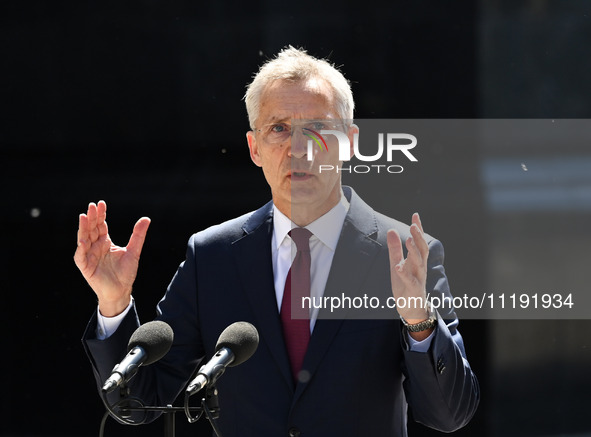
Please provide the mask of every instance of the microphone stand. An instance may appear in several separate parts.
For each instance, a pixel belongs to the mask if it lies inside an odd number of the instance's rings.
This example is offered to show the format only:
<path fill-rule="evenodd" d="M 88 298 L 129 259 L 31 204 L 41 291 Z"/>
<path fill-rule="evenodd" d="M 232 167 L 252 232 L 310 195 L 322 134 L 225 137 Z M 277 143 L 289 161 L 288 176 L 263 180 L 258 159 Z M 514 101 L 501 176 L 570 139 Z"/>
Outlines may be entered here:
<path fill-rule="evenodd" d="M 178 412 L 198 412 L 197 418 L 189 418 L 189 423 L 194 423 L 205 413 L 214 431 L 218 437 L 222 437 L 215 421 L 219 416 L 220 409 L 217 400 L 217 391 L 216 386 L 206 389 L 205 396 L 201 401 L 201 407 L 190 407 L 186 405 L 183 407 L 175 407 L 170 404 L 166 406 L 144 406 L 142 401 L 138 398 L 128 397 L 124 398 L 112 405 L 108 401 L 105 394 L 102 397 L 107 410 L 98 437 L 102 437 L 104 432 L 104 422 L 110 414 L 118 423 L 128 425 L 140 425 L 144 423 L 148 412 L 159 412 L 163 414 L 164 426 L 164 437 L 175 437 L 176 428 L 175 415 Z M 143 413 L 143 418 L 137 421 L 131 420 L 131 413 L 139 413 Z M 129 391 L 127 387 L 122 387 L 121 393 L 129 395 Z M 135 402 L 140 406 L 129 406 Z"/>
<path fill-rule="evenodd" d="M 163 414 L 164 428 L 164 437 L 175 437 L 176 428 L 175 415 L 178 412 L 183 412 L 186 410 L 182 407 L 175 407 L 170 404 L 164 407 L 150 406 L 130 408 L 124 407 L 121 408 L 121 413 L 146 412 L 160 412 Z M 191 411 L 198 412 L 200 416 L 204 411 L 203 407 L 190 407 Z M 215 411 L 208 410 L 213 414 L 219 414 L 219 410 L 213 410 Z M 208 409 L 207 405 L 204 407 Z"/>

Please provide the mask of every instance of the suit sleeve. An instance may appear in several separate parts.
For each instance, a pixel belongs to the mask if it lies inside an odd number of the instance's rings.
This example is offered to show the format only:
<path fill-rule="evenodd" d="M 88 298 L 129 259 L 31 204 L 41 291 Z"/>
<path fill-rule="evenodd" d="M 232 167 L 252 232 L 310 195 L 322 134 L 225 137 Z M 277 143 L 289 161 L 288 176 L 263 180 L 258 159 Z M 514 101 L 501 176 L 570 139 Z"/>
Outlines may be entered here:
<path fill-rule="evenodd" d="M 147 405 L 171 405 L 195 371 L 204 354 L 200 335 L 197 302 L 197 287 L 194 236 L 189 241 L 186 259 L 179 267 L 164 296 L 158 305 L 156 319 L 164 321 L 172 327 L 174 334 L 174 342 L 166 356 L 154 364 L 140 368 L 137 374 L 129 383 L 130 395 L 141 399 Z M 84 334 L 83 343 L 91 362 L 99 390 L 114 366 L 125 356 L 130 336 L 140 324 L 134 306 L 113 335 L 106 340 L 97 340 L 95 335 L 96 325 L 96 313 L 92 318 Z M 120 398 L 118 389 L 108 397 L 111 404 Z M 158 415 L 150 415 L 146 421 L 154 420 Z"/>
<path fill-rule="evenodd" d="M 452 432 L 467 424 L 474 414 L 478 406 L 480 394 L 478 382 L 467 360 L 462 338 L 457 329 L 458 320 L 453 309 L 443 314 L 437 313 L 437 326 L 428 353 L 413 352 L 404 347 L 404 372 L 405 376 L 404 387 L 406 396 L 414 418 L 418 422 L 435 429 L 446 432 Z M 436 240 L 432 240 L 429 247 L 427 291 L 431 296 L 435 295 L 452 297 L 443 266 L 444 253 L 442 244 Z M 404 338 L 407 334 L 403 329 L 401 343 L 406 344 Z"/>

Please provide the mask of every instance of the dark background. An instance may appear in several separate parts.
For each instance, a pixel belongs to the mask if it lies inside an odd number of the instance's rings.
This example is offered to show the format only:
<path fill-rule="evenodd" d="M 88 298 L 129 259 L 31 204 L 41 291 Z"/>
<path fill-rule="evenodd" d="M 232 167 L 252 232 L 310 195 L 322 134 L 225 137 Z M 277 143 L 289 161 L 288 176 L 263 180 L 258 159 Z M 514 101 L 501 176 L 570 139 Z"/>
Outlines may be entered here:
<path fill-rule="evenodd" d="M 0 281 L 3 344 L 0 436 L 96 436 L 103 411 L 79 338 L 95 306 L 95 297 L 73 264 L 77 218 L 90 201 L 106 200 L 111 237 L 124 246 L 138 217 L 152 218 L 134 291 L 142 320 L 152 319 L 155 305 L 184 255 L 186 241 L 193 232 L 261 206 L 270 196 L 261 171 L 250 162 L 245 137 L 248 125 L 242 97 L 248 82 L 261 63 L 289 43 L 338 64 L 353 83 L 358 118 L 591 118 L 591 5 L 578 1 L 444 1 L 283 3 L 222 1 L 209 4 L 195 1 L 89 2 L 26 0 L 2 3 L 0 14 L 2 128 L 0 134 L 3 263 Z M 359 186 L 358 192 L 378 209 L 405 221 L 420 210 L 426 229 L 445 243 L 447 270 L 453 290 L 490 290 L 585 289 L 588 277 L 591 206 L 591 176 L 561 182 L 570 169 L 560 165 L 561 174 L 548 173 L 546 186 L 536 186 L 541 200 L 532 207 L 504 208 L 490 201 L 491 184 L 482 174 L 490 163 L 502 158 L 519 165 L 525 159 L 545 159 L 552 166 L 566 156 L 583 163 L 591 162 L 588 148 L 559 144 L 522 151 L 518 145 L 421 151 L 420 169 L 403 175 L 394 193 L 376 193 Z M 482 384 L 482 404 L 475 418 L 458 436 L 534 436 L 591 435 L 587 417 L 591 358 L 590 321 L 464 321 L 460 324 L 471 363 Z M 109 422 L 106 435 L 162 435 L 160 422 L 134 430 Z M 558 190 L 565 196 L 578 193 L 566 207 L 544 200 L 546 191 Z M 194 435 L 199 425 L 187 426 L 179 415 L 177 435 Z M 410 425 L 410 436 L 438 436 L 420 425 Z"/>

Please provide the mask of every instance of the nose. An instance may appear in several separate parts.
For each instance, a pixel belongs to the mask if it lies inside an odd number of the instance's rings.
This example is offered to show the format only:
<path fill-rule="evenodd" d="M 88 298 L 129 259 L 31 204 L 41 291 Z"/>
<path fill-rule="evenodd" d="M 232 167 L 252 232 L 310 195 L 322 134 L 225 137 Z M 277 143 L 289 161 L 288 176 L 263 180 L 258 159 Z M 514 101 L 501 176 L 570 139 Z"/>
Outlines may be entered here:
<path fill-rule="evenodd" d="M 289 153 L 290 157 L 298 158 L 302 158 L 306 156 L 307 152 L 307 138 L 302 132 L 302 128 L 295 128 L 292 132 L 290 140 L 290 149 Z"/>

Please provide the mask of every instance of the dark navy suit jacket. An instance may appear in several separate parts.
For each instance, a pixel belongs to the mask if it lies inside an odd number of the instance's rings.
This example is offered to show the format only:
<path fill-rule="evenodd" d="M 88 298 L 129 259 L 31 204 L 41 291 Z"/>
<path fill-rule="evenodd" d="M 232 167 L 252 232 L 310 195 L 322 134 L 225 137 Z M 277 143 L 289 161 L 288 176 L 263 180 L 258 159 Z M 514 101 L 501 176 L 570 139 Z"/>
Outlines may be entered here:
<path fill-rule="evenodd" d="M 308 381 L 294 384 L 283 339 L 274 288 L 271 254 L 272 220 L 272 202 L 258 210 L 195 234 L 189 240 L 186 259 L 179 268 L 158 308 L 158 318 L 170 324 L 175 336 L 173 347 L 163 359 L 153 365 L 142 367 L 130 383 L 131 393 L 151 405 L 165 405 L 171 403 L 193 375 L 202 359 L 212 357 L 220 332 L 234 321 L 248 321 L 258 329 L 261 341 L 255 354 L 245 363 L 227 370 L 217 383 L 221 413 L 218 423 L 225 437 L 242 436 L 273 437 L 300 433 L 304 437 L 349 436 L 406 436 L 407 404 L 412 410 L 415 420 L 433 428 L 450 432 L 466 424 L 475 412 L 479 399 L 478 383 L 467 361 L 455 314 L 441 314 L 428 353 L 409 352 L 405 338 L 405 332 L 394 308 L 385 313 L 344 311 L 336 315 L 322 309 L 313 332 L 303 366 L 311 375 Z M 343 187 L 350 204 L 325 290 L 325 296 L 362 296 L 366 294 L 384 299 L 391 295 L 386 231 L 395 228 L 404 240 L 410 235 L 408 226 L 375 212 L 348 187 Z M 113 367 L 125 354 L 128 339 L 139 323 L 134 308 L 126 317 L 116 332 L 106 340 L 95 340 L 96 319 L 91 320 L 84 337 L 84 344 L 91 360 L 97 381 L 101 385 Z M 443 246 L 427 235 L 429 247 L 427 293 L 449 295 L 449 289 L 443 266 Z"/>

